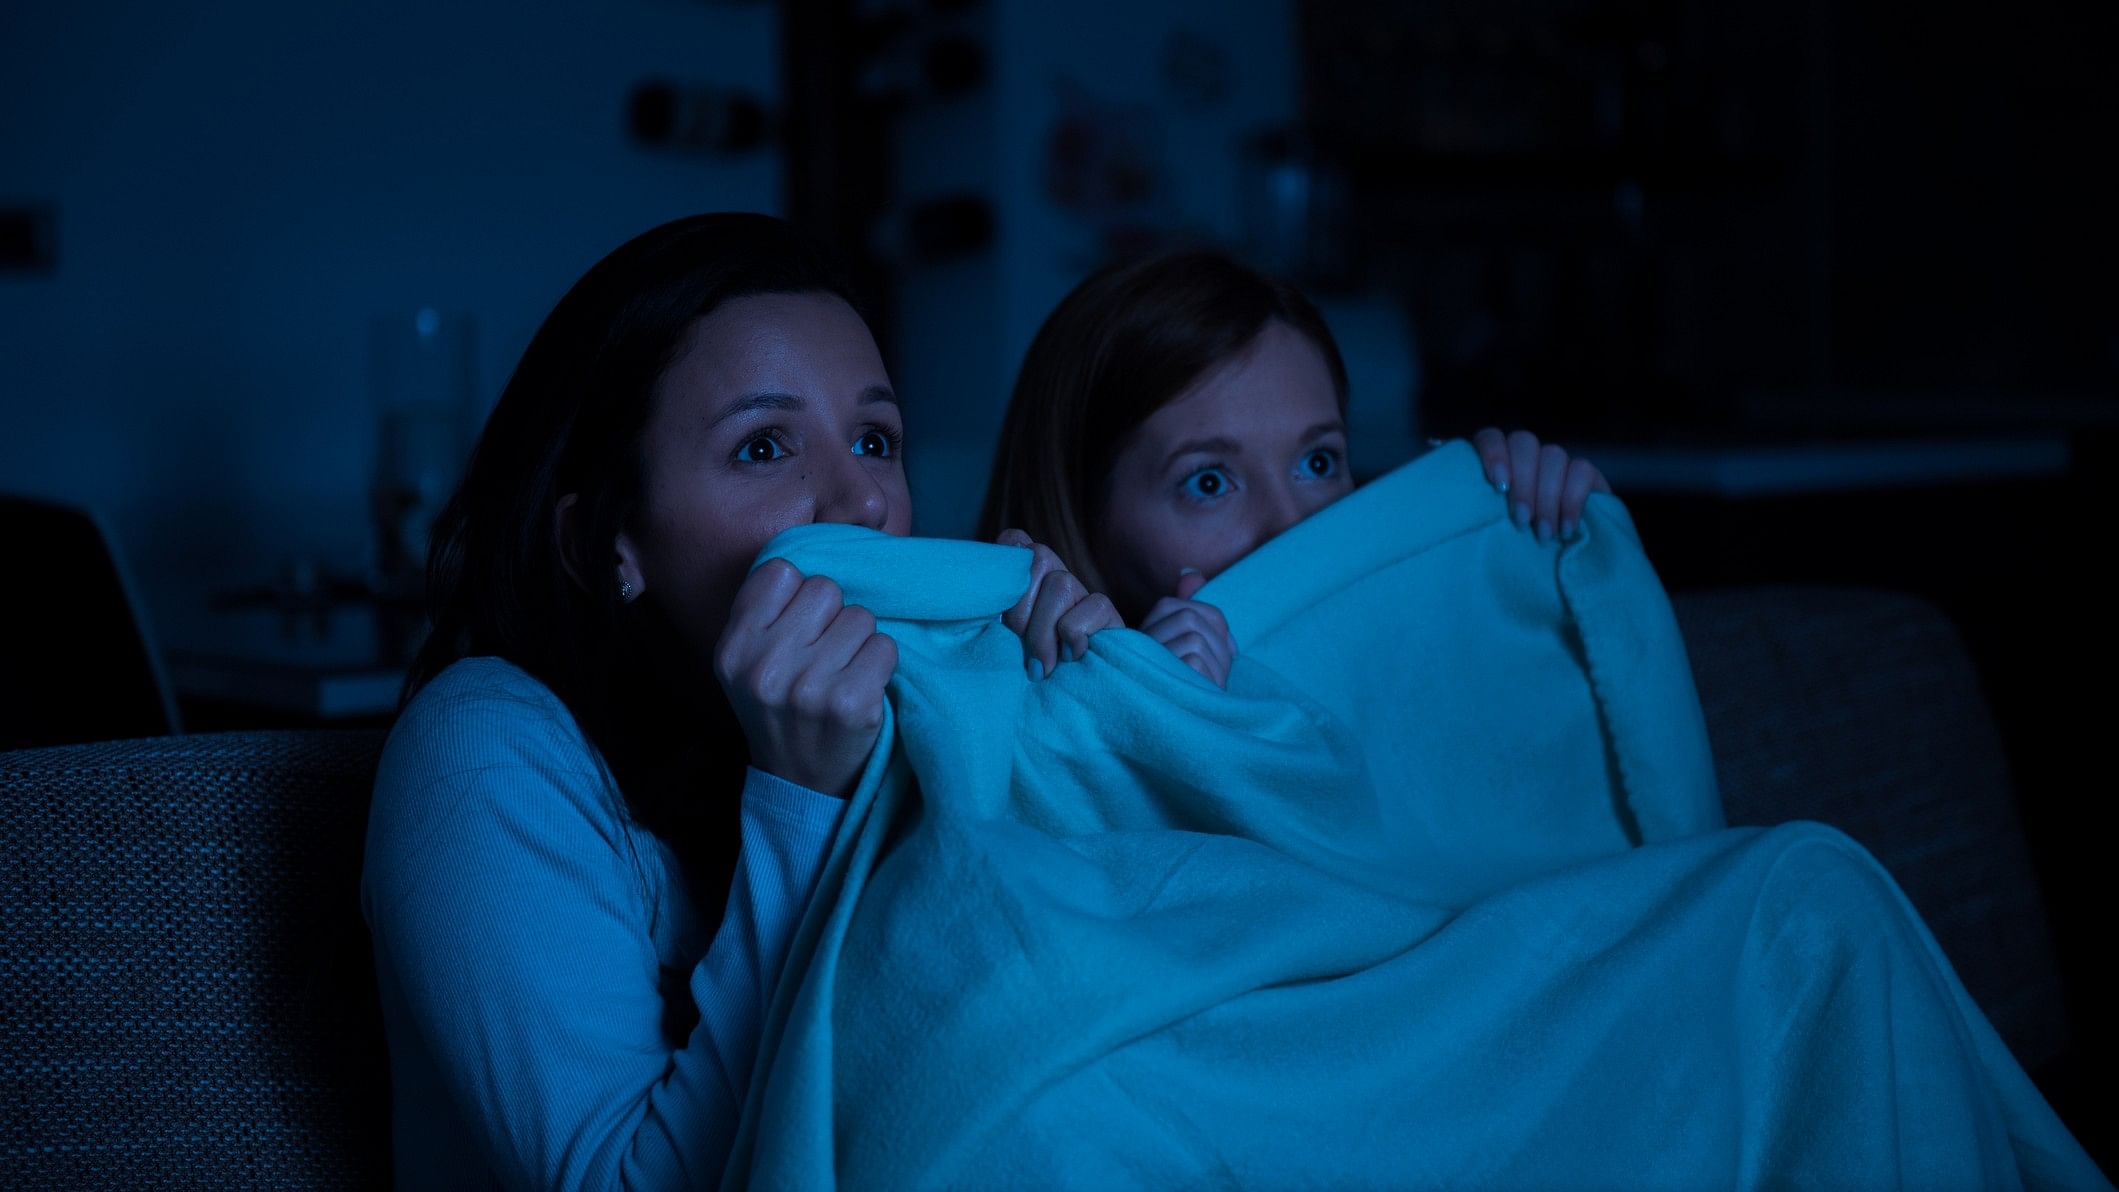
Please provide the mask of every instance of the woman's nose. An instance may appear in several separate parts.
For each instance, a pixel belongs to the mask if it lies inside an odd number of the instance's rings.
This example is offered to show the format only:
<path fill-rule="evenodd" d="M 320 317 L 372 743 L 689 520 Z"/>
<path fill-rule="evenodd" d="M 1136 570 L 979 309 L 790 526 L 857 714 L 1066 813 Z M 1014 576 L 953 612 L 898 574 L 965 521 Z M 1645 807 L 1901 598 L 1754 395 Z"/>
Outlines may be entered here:
<path fill-rule="evenodd" d="M 890 512 L 888 495 L 872 472 L 872 466 L 861 457 L 848 452 L 834 465 L 818 520 L 835 523 L 860 525 L 879 530 L 886 525 Z"/>
<path fill-rule="evenodd" d="M 1255 529 L 1252 550 L 1275 537 L 1301 520 L 1308 512 L 1298 494 L 1292 491 L 1288 484 L 1267 485 L 1258 506 L 1259 514 Z"/>

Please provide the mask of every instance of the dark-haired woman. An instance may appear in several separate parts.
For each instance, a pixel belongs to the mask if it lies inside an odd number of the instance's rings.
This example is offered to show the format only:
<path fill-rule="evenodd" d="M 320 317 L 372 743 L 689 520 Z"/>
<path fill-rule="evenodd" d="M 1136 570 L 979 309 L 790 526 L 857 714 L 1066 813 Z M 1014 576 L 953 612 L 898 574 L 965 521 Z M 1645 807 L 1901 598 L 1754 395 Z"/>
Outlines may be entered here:
<path fill-rule="evenodd" d="M 779 531 L 808 522 L 854 523 L 901 536 L 911 524 L 898 404 L 868 328 L 826 262 L 783 222 L 760 215 L 705 215 L 658 227 L 615 250 L 571 288 L 537 332 L 487 423 L 461 486 L 437 527 L 430 569 L 434 631 L 416 663 L 376 780 L 362 884 L 390 1050 L 397 1179 L 401 1187 L 715 1186 L 750 1078 L 760 1014 L 815 882 L 846 796 L 873 763 L 896 647 L 826 576 L 802 576 L 782 560 L 749 570 L 760 548 Z M 1003 620 L 1022 637 L 1033 677 L 1085 652 L 1088 635 L 1119 623 L 1115 612 L 1039 548 L 1024 598 Z"/>

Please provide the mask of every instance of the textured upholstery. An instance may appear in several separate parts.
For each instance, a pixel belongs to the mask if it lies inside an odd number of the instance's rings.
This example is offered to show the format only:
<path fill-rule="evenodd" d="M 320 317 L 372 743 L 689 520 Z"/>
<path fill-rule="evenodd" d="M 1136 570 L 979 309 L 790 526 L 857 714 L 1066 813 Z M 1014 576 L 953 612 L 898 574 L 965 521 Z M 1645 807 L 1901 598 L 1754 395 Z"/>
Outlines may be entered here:
<path fill-rule="evenodd" d="M 375 1187 L 387 1182 L 383 1063 L 371 968 L 356 902 L 359 850 L 381 733 L 276 732 L 173 737 L 0 753 L 0 1001 L 0 1187 Z"/>
<path fill-rule="evenodd" d="M 367 949 L 355 902 L 365 812 L 381 733 L 275 732 L 166 738 L 0 753 L 0 1187 L 377 1187 L 387 1182 L 386 1080 Z M 1900 595 L 1821 589 L 1753 589 L 1684 595 L 1674 600 L 1704 703 L 1725 803 L 1733 824 L 1822 819 L 1864 842 L 1893 870 L 2005 1037 L 2034 1071 L 2068 1043 L 2047 925 L 2019 827 L 1996 732 L 1952 627 L 1934 608 Z"/>
<path fill-rule="evenodd" d="M 1978 1001 L 2027 1068 L 2035 1072 L 2066 1048 L 2069 1035 L 2061 985 L 2039 887 L 2021 828 L 1999 735 L 1956 631 L 1940 610 L 1908 595 L 1833 588 L 1750 588 L 1682 595 L 1674 601 L 1703 703 L 1726 813 L 1731 824 L 1766 824 L 1809 818 L 1832 824 L 1867 846 L 1895 876 Z"/>

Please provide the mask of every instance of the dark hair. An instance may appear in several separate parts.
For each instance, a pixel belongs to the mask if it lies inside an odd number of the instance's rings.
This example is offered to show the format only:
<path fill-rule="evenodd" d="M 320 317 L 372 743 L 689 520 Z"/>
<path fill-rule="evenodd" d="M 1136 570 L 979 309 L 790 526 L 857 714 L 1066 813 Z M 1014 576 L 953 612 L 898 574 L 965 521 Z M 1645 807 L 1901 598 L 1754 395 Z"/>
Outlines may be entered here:
<path fill-rule="evenodd" d="M 1220 252 L 1194 250 L 1104 268 L 1078 284 L 1049 315 L 1024 356 L 995 454 L 977 533 L 988 540 L 1005 528 L 1020 528 L 1055 551 L 1074 574 L 1095 591 L 1109 590 L 1095 547 L 1113 456 L 1125 438 L 1215 365 L 1247 349 L 1272 320 L 1280 320 L 1310 339 L 1326 361 L 1342 414 L 1347 402 L 1347 378 L 1341 355 L 1320 313 L 1299 291 Z"/>
<path fill-rule="evenodd" d="M 473 655 L 495 655 L 519 666 L 554 691 L 601 753 L 636 819 L 686 852 L 704 813 L 724 801 L 707 798 L 718 766 L 734 779 L 748 751 L 726 710 L 703 721 L 696 693 L 701 665 L 666 616 L 649 601 L 626 604 L 607 577 L 620 530 L 637 531 L 645 493 L 643 438 L 655 389 L 697 320 L 728 301 L 752 295 L 822 291 L 853 299 L 822 253 L 784 221 L 758 213 L 697 215 L 662 225 L 626 242 L 592 267 L 558 302 L 529 344 L 483 429 L 462 481 L 434 527 L 427 575 L 431 633 L 410 668 L 404 702 L 453 662 Z M 576 493 L 567 542 L 556 531 L 558 502 Z M 693 887 L 706 900 L 717 888 Z"/>

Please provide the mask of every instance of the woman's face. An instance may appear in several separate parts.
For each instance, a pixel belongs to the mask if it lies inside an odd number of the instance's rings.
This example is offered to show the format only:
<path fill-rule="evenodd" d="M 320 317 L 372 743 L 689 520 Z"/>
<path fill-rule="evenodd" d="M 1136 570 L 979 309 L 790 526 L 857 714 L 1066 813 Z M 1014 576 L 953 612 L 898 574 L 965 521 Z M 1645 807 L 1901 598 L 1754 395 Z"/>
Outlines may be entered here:
<path fill-rule="evenodd" d="M 867 324 L 844 300 L 828 293 L 758 295 L 727 302 L 694 324 L 675 361 L 658 383 L 644 437 L 645 507 L 635 534 L 618 537 L 620 577 L 662 606 L 701 657 L 710 655 L 727 621 L 731 603 L 758 551 L 780 531 L 811 522 L 859 524 L 899 536 L 909 532 L 911 509 L 901 457 L 903 419 Z"/>
<path fill-rule="evenodd" d="M 1122 443 L 1113 462 L 1103 521 L 1097 532 L 1097 559 L 1120 610 L 1132 621 L 1174 588 L 1183 568 L 1213 576 L 1289 526 L 1351 491 L 1345 430 L 1329 368 L 1314 344 L 1296 329 L 1276 319 L 1240 354 L 1211 369 L 1175 400 L 1154 413 Z"/>

